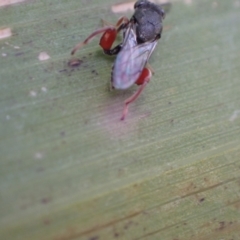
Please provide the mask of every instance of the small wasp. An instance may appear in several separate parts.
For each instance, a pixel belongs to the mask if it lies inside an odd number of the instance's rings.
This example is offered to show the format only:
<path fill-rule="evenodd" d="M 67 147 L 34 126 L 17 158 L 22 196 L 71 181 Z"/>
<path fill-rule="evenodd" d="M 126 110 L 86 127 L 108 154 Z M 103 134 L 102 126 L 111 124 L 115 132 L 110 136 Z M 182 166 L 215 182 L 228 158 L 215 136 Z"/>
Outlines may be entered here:
<path fill-rule="evenodd" d="M 103 49 L 104 53 L 108 55 L 117 55 L 112 68 L 111 79 L 111 87 L 117 89 L 126 89 L 133 85 L 134 83 L 140 86 L 138 90 L 129 98 L 125 101 L 125 105 L 121 119 L 123 121 L 128 111 L 128 105 L 134 101 L 140 94 L 150 80 L 152 73 L 151 69 L 147 63 L 161 36 L 162 28 L 162 21 L 165 16 L 164 10 L 160 6 L 146 0 L 138 0 L 134 5 L 135 10 L 133 16 L 129 19 L 125 17 L 120 18 L 115 26 L 109 24 L 105 22 L 103 22 L 105 26 L 95 31 L 82 42 L 81 42 L 75 46 L 71 53 L 72 55 L 80 48 L 88 43 L 93 38 L 97 35 L 103 33 L 101 38 L 99 44 Z M 121 30 L 123 33 L 123 42 L 113 48 L 112 47 L 117 35 Z"/>

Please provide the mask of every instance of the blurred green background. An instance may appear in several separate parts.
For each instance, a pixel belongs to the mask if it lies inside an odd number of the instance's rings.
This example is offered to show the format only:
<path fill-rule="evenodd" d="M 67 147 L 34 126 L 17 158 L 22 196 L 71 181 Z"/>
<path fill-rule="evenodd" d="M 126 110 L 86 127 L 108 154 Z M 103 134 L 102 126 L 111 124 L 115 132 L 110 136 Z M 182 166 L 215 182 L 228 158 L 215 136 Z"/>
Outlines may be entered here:
<path fill-rule="evenodd" d="M 124 239 L 189 240 L 240 240 L 240 39 L 240 1 L 232 0 L 172 1 L 172 6 L 164 21 L 164 31 L 150 62 L 155 74 L 141 96 L 130 107 L 126 121 L 120 121 L 124 100 L 133 94 L 137 87 L 124 91 L 109 91 L 111 68 L 114 58 L 103 55 L 96 39 L 75 54 L 81 61 L 80 66 L 72 67 L 68 65 L 72 48 L 100 26 L 101 18 L 113 23 L 122 15 L 131 16 L 132 12 L 113 13 L 112 7 L 118 1 L 76 0 L 34 0 L 2 6 L 9 1 L 0 0 L 0 189 L 0 239 L 63 240 L 81 239 L 92 240 Z M 12 34 L 5 39 L 7 33 Z"/>

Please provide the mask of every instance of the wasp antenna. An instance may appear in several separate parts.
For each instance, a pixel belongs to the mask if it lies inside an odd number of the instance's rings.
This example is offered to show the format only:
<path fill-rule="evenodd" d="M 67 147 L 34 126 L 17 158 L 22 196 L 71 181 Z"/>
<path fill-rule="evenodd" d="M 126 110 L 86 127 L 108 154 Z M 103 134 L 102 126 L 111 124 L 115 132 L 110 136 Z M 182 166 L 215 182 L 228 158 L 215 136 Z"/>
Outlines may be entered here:
<path fill-rule="evenodd" d="M 114 25 L 109 22 L 103 19 L 101 19 L 101 23 L 103 27 L 109 26 L 113 26 Z"/>

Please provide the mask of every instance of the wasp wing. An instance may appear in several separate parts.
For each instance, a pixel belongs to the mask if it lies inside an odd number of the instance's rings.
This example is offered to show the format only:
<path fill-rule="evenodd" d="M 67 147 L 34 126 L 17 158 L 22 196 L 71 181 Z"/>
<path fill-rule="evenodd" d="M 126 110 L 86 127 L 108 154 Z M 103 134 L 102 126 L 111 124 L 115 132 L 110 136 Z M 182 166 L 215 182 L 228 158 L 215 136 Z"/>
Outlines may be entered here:
<path fill-rule="evenodd" d="M 158 41 L 149 42 L 138 44 L 136 40 L 136 35 L 131 27 L 126 30 L 125 37 L 121 51 L 117 55 L 113 68 L 112 77 L 112 84 L 114 88 L 119 89 L 127 89 L 136 82 L 141 73 L 145 66 L 155 47 Z"/>

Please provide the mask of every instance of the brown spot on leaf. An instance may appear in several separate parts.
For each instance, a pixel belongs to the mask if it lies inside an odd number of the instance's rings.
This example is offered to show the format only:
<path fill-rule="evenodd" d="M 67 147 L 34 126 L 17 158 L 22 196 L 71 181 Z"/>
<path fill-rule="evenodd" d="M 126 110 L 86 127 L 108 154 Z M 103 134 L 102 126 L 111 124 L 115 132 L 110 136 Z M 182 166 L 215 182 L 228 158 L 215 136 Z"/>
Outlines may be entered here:
<path fill-rule="evenodd" d="M 226 222 L 223 221 L 219 222 L 219 226 L 218 230 L 223 230 L 225 227 L 225 223 Z"/>
<path fill-rule="evenodd" d="M 68 66 L 71 67 L 78 67 L 84 62 L 82 60 L 75 58 L 73 59 L 72 59 L 68 62 Z"/>
<path fill-rule="evenodd" d="M 98 75 L 98 72 L 96 70 L 92 70 L 91 73 L 97 75 Z"/>
<path fill-rule="evenodd" d="M 115 238 L 117 238 L 121 235 L 119 233 L 115 232 L 114 235 Z"/>
<path fill-rule="evenodd" d="M 98 240 L 100 238 L 97 236 L 93 236 L 95 237 L 90 237 L 89 240 Z"/>
<path fill-rule="evenodd" d="M 91 228 L 81 232 L 77 232 L 76 230 L 72 229 L 60 235 L 55 237 L 54 240 L 68 240 L 77 239 L 81 237 L 85 236 L 109 227 L 112 226 L 113 226 L 118 223 L 132 218 L 142 213 L 142 211 L 138 211 L 130 214 L 125 217 L 116 219 L 109 222 L 104 223 L 100 225 L 97 225 Z M 94 238 L 92 239 L 91 238 L 88 240 L 95 240 Z"/>
<path fill-rule="evenodd" d="M 235 202 L 233 206 L 238 210 L 240 209 L 240 201 L 236 202 Z"/>
<path fill-rule="evenodd" d="M 52 200 L 49 198 L 42 198 L 41 201 L 42 204 L 47 204 Z"/>
<path fill-rule="evenodd" d="M 67 69 L 63 69 L 59 70 L 60 74 L 62 72 L 67 72 Z"/>
<path fill-rule="evenodd" d="M 24 54 L 24 52 L 19 52 L 13 55 L 17 56 L 20 56 Z"/>
<path fill-rule="evenodd" d="M 43 222 L 45 225 L 50 225 L 50 220 L 48 219 L 44 219 Z"/>

